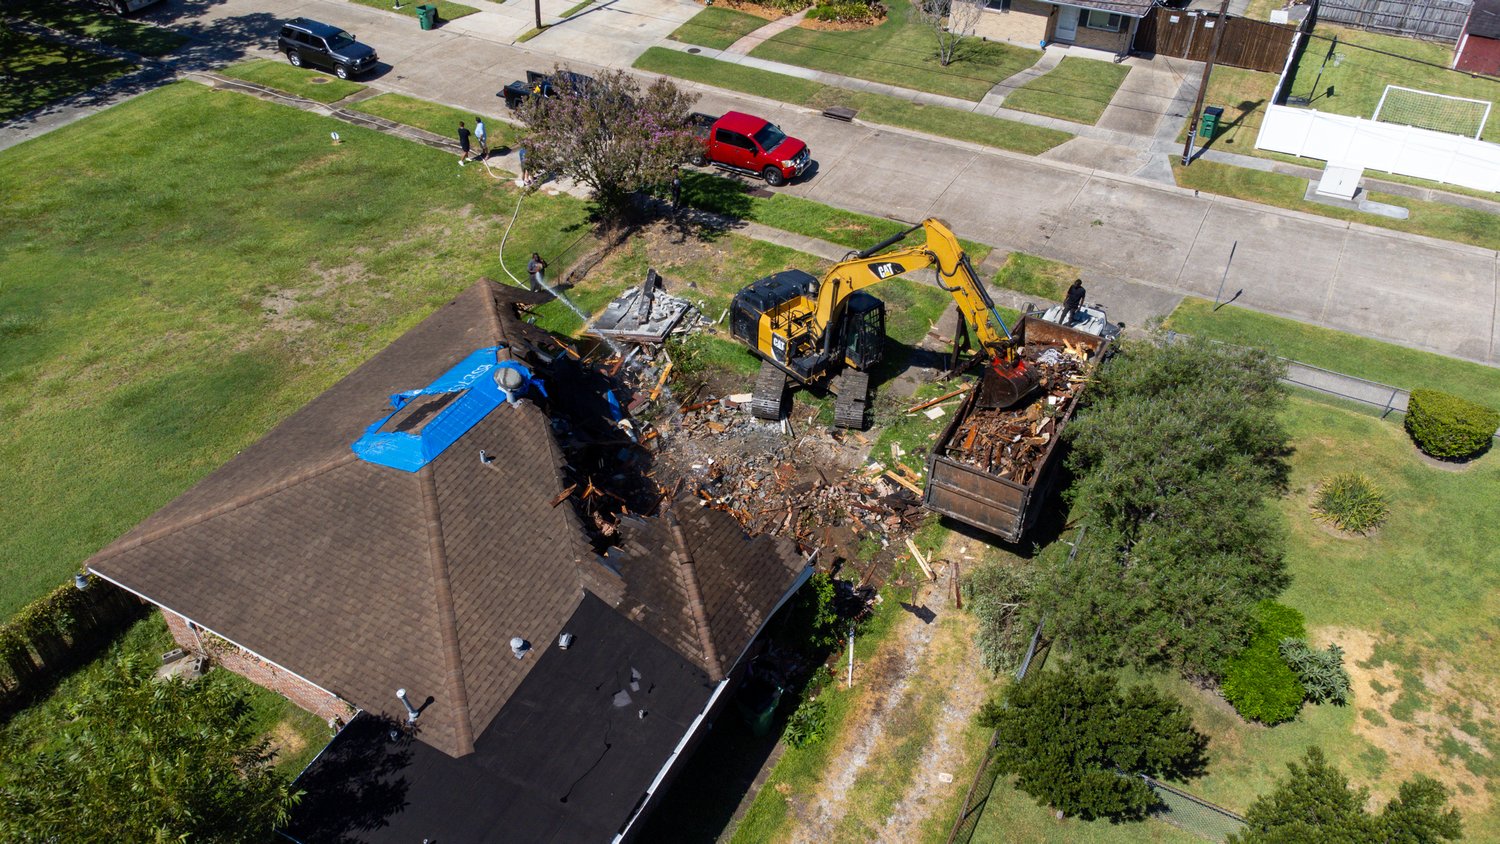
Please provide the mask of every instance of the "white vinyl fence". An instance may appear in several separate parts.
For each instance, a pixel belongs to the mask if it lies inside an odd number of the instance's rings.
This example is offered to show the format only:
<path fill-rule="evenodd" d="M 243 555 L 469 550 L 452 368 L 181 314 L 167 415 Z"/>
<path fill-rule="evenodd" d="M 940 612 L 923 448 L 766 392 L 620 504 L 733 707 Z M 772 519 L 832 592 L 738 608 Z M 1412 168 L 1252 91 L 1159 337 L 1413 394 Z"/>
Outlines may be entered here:
<path fill-rule="evenodd" d="M 1254 146 L 1258 148 L 1327 161 L 1336 164 L 1417 177 L 1489 191 L 1500 191 L 1500 145 L 1441 132 L 1280 105 L 1269 105 Z"/>

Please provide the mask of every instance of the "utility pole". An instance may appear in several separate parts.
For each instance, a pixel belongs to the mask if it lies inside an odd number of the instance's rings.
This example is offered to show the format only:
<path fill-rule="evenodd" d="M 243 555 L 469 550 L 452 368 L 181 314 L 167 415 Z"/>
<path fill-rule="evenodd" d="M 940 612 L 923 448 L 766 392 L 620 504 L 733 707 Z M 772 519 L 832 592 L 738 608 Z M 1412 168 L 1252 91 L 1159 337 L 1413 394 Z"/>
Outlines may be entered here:
<path fill-rule="evenodd" d="M 536 27 L 539 31 L 542 27 L 542 20 L 540 8 L 540 0 L 535 0 L 534 6 L 535 10 L 535 19 Z M 1226 8 L 1227 6 L 1227 0 L 1226 1 Z"/>
<path fill-rule="evenodd" d="M 1215 31 L 1208 59 L 1205 65 L 1195 103 L 1181 161 L 1183 166 L 1187 166 L 1191 163 L 1194 143 L 1197 133 L 1211 72 L 1215 63 L 1222 37 L 1229 0 L 1223 0 L 1214 25 Z"/>

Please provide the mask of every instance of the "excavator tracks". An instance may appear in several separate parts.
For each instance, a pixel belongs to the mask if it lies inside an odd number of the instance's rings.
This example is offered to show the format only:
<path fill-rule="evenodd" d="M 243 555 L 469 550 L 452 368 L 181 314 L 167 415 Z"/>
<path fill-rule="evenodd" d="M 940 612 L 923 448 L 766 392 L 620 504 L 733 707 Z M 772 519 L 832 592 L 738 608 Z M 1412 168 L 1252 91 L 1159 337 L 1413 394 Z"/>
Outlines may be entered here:
<path fill-rule="evenodd" d="M 835 386 L 836 398 L 834 415 L 836 426 L 861 430 L 866 427 L 866 419 L 869 394 L 869 374 L 864 372 L 850 370 L 839 375 Z"/>
<path fill-rule="evenodd" d="M 787 391 L 787 376 L 781 369 L 768 361 L 763 361 L 754 388 L 751 409 L 754 417 L 770 421 L 780 421 L 784 416 Z"/>

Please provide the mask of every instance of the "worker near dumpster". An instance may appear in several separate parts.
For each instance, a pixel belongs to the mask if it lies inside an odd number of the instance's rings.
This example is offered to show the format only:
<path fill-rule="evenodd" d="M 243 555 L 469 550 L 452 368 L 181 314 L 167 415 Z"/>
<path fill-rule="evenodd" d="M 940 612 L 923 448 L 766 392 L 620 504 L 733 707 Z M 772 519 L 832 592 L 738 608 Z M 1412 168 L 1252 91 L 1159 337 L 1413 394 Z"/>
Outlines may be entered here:
<path fill-rule="evenodd" d="M 1075 279 L 1066 292 L 1061 321 L 1064 326 L 1072 323 L 1083 304 L 1086 291 L 1082 284 L 1081 279 Z"/>
<path fill-rule="evenodd" d="M 528 275 L 531 281 L 531 289 L 536 292 L 545 289 L 545 283 L 544 276 L 547 264 L 537 252 L 533 252 L 527 266 Z"/>

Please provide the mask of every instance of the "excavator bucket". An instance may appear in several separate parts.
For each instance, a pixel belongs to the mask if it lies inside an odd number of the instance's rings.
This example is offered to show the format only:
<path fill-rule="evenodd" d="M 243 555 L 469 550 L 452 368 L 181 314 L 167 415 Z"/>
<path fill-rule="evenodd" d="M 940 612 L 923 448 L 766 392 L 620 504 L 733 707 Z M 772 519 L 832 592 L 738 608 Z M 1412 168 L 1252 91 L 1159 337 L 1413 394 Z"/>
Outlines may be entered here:
<path fill-rule="evenodd" d="M 996 358 L 984 370 L 977 406 L 983 409 L 1005 409 L 1020 403 L 1030 396 L 1039 386 L 1039 376 L 1020 359 L 1009 362 Z"/>

